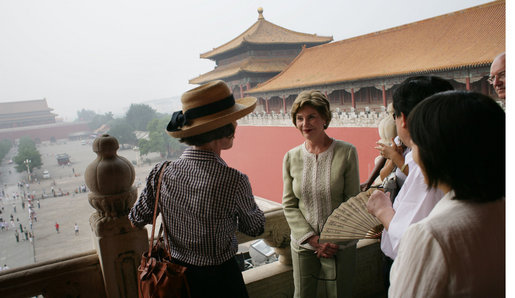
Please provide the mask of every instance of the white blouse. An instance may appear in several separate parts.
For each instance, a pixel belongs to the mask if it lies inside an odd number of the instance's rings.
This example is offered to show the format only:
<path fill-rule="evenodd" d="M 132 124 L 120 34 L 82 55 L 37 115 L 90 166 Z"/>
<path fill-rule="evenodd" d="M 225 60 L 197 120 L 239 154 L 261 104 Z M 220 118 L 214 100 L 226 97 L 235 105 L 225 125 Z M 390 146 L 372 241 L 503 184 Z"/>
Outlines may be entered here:
<path fill-rule="evenodd" d="M 391 285 L 389 291 L 389 297 L 505 297 L 505 199 L 484 203 L 455 200 L 452 190 L 436 205 L 428 217 L 413 225 L 407 230 L 401 241 L 398 255 L 393 264 L 390 276 Z"/>
<path fill-rule="evenodd" d="M 304 143 L 303 150 L 303 156 L 304 162 L 302 182 L 303 187 L 302 193 L 308 213 L 304 215 L 307 221 L 312 227 L 316 234 L 320 234 L 327 219 L 332 212 L 331 203 L 331 195 L 330 174 L 335 142 L 333 141 L 327 150 L 317 155 L 309 152 Z"/>

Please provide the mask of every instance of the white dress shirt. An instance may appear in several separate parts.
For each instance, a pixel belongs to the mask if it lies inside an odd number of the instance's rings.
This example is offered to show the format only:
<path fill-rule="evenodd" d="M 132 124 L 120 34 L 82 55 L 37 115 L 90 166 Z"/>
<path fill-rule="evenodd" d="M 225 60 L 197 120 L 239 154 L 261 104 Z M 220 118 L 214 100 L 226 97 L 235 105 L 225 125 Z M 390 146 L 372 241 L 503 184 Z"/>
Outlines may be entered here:
<path fill-rule="evenodd" d="M 405 156 L 405 162 L 409 167 L 409 173 L 400 191 L 397 196 L 393 205 L 395 213 L 389 225 L 389 229 L 383 231 L 381 242 L 381 250 L 389 257 L 393 259 L 397 256 L 399 242 L 410 225 L 419 221 L 427 216 L 442 197 L 443 193 L 439 190 L 435 189 L 428 190 L 421 169 L 414 161 L 412 157 L 412 151 Z"/>

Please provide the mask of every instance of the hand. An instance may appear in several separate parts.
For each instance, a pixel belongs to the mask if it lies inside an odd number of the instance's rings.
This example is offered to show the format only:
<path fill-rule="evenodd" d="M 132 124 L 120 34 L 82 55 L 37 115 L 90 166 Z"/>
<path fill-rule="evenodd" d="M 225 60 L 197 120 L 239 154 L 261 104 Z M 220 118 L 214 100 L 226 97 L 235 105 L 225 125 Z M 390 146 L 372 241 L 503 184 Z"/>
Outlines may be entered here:
<path fill-rule="evenodd" d="M 334 256 L 337 253 L 339 245 L 332 243 L 324 243 L 320 244 L 319 241 L 319 236 L 316 235 L 309 237 L 308 242 L 311 246 L 315 248 L 315 252 L 319 258 L 323 257 L 324 258 L 330 258 Z"/>
<path fill-rule="evenodd" d="M 384 157 L 384 158 L 391 159 L 398 156 L 402 154 L 402 147 L 396 145 L 393 141 L 393 138 L 392 141 L 392 146 L 387 145 L 379 142 L 375 143 L 379 146 L 373 147 L 376 149 L 380 151 L 380 155 Z"/>
<path fill-rule="evenodd" d="M 322 243 L 317 251 L 316 250 L 318 258 L 332 258 L 338 251 L 339 246 L 337 244 L 331 243 L 323 243 L 323 245 Z"/>
<path fill-rule="evenodd" d="M 370 196 L 368 201 L 367 204 L 367 209 L 369 213 L 377 217 L 383 210 L 388 209 L 393 209 L 392 204 L 390 198 L 390 194 L 388 191 L 385 195 L 385 193 L 379 190 L 375 190 Z"/>
<path fill-rule="evenodd" d="M 369 187 L 369 183 L 367 182 L 369 181 L 365 182 L 361 184 L 360 185 L 360 190 L 362 191 L 366 191 Z"/>
<path fill-rule="evenodd" d="M 395 214 L 395 210 L 393 209 L 392 204 L 390 198 L 390 194 L 388 191 L 386 194 L 381 191 L 377 190 L 371 194 L 367 203 L 367 208 L 368 212 L 378 218 L 386 229 L 388 230 L 390 222 Z"/>

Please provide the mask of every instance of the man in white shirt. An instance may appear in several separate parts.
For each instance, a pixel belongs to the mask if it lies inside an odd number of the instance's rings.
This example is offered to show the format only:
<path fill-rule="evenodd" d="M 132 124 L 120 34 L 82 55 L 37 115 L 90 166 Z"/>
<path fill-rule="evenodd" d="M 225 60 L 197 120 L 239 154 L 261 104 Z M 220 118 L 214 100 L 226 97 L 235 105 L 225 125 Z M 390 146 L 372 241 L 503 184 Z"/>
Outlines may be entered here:
<path fill-rule="evenodd" d="M 391 266 L 397 254 L 399 243 L 404 233 L 410 225 L 419 221 L 427 216 L 444 194 L 436 189 L 428 189 L 420 169 L 413 159 L 410 152 L 406 155 L 405 162 L 409 168 L 409 173 L 393 205 L 388 195 L 380 191 L 375 191 L 371 196 L 367 205 L 368 211 L 379 219 L 385 228 L 382 235 L 381 248 L 385 256 L 384 272 L 385 286 L 389 287 L 389 274 Z M 393 95 L 394 116 L 398 135 L 404 144 L 410 148 L 412 147 L 407 119 L 410 112 L 419 102 L 436 93 L 454 89 L 452 85 L 444 79 L 433 76 L 419 76 L 406 79 L 396 90 Z"/>

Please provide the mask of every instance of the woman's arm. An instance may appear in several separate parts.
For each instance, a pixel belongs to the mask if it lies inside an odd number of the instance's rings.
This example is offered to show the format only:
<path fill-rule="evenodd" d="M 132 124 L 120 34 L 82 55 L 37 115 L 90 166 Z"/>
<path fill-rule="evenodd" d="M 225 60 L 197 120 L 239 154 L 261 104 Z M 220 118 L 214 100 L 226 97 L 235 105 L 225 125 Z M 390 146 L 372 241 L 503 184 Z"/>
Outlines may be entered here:
<path fill-rule="evenodd" d="M 156 164 L 149 174 L 147 179 L 145 188 L 142 191 L 138 199 L 134 205 L 129 212 L 128 217 L 130 221 L 132 226 L 138 227 L 142 227 L 148 224 L 152 223 L 154 207 L 155 203 L 155 189 L 157 185 L 156 180 L 160 170 L 164 163 Z M 158 213 L 159 215 L 159 206 L 158 208 Z"/>
<path fill-rule="evenodd" d="M 265 219 L 263 211 L 258 207 L 253 196 L 250 183 L 247 176 L 243 175 L 242 180 L 241 178 L 237 187 L 235 200 L 239 220 L 238 223 L 238 230 L 247 235 L 254 237 L 261 235 L 264 231 L 265 225 Z"/>
<path fill-rule="evenodd" d="M 360 192 L 359 175 L 359 165 L 358 156 L 356 148 L 353 145 L 349 150 L 345 161 L 344 184 L 344 201 L 356 195 Z"/>
<path fill-rule="evenodd" d="M 284 213 L 292 234 L 293 238 L 299 241 L 299 245 L 306 242 L 312 236 L 316 235 L 299 208 L 299 199 L 294 195 L 293 187 L 294 179 L 291 172 L 292 164 L 289 151 L 285 156 L 283 162 L 283 195 L 282 202 Z M 295 162 L 302 162 L 302 160 L 298 160 Z"/>
<path fill-rule="evenodd" d="M 372 172 L 366 181 L 361 184 L 360 187 L 361 191 L 367 191 L 381 172 L 386 162 L 388 160 L 381 156 L 378 162 L 376 163 L 374 168 Z"/>
<path fill-rule="evenodd" d="M 391 160 L 387 160 L 383 168 L 381 169 L 380 174 L 381 180 L 383 180 L 395 169 L 394 164 Z"/>
<path fill-rule="evenodd" d="M 407 165 L 405 165 L 405 161 L 403 153 L 405 149 L 405 145 L 397 145 L 392 137 L 392 147 L 381 143 L 377 143 L 376 149 L 380 151 L 382 156 L 392 161 L 393 165 L 397 166 L 400 169 L 402 169 L 403 173 L 407 176 L 409 172 L 409 169 Z M 385 177 L 391 172 L 390 171 Z"/>

